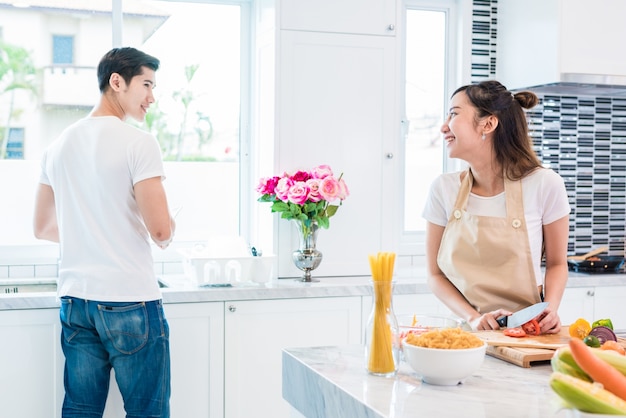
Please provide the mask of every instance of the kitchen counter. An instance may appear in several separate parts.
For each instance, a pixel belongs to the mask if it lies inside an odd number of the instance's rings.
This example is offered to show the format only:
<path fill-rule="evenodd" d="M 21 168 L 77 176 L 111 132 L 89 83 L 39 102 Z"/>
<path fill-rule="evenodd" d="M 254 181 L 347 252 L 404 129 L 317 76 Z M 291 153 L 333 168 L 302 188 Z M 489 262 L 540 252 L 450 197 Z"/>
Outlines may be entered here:
<path fill-rule="evenodd" d="M 586 416 L 570 410 L 562 409 L 560 400 L 549 387 L 548 381 L 551 370 L 550 362 L 541 363 L 530 368 L 522 368 L 488 356 L 479 370 L 461 384 L 454 386 L 435 386 L 424 383 L 404 361 L 397 375 L 391 378 L 372 376 L 365 371 L 364 360 L 364 350 L 362 346 L 290 348 L 282 351 L 283 377 L 283 398 L 305 418 L 339 418 L 349 416 L 363 418 L 384 418 L 436 417 L 440 418 L 543 417 L 563 417 Z"/>
<path fill-rule="evenodd" d="M 164 303 L 186 303 L 243 300 L 290 299 L 297 298 L 322 297 L 363 296 L 371 294 L 370 278 L 365 276 L 355 277 L 317 277 L 318 282 L 304 283 L 295 279 L 284 279 L 274 280 L 268 283 L 246 283 L 224 288 L 201 288 L 182 275 L 161 276 L 160 280 L 168 287 L 162 289 Z M 31 292 L 33 293 L 0 294 L 0 310 L 48 308 L 55 308 L 59 306 L 58 300 L 54 292 Z M 621 286 L 626 285 L 626 274 L 591 274 L 570 272 L 567 287 L 609 286 Z M 430 293 L 425 277 L 398 277 L 394 289 L 394 294 L 425 294 Z M 6 279 L 0 279 L 0 286 Z"/>

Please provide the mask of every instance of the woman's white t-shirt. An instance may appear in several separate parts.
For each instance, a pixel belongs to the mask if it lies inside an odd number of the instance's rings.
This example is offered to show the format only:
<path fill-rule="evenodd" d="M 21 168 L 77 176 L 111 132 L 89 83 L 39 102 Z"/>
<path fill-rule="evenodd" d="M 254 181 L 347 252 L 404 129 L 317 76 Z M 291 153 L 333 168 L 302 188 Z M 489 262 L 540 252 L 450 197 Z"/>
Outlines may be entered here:
<path fill-rule="evenodd" d="M 541 272 L 541 263 L 543 236 L 543 225 L 547 225 L 568 215 L 571 211 L 563 179 L 551 169 L 537 169 L 522 179 L 523 204 L 535 274 L 538 285 L 544 284 Z M 442 174 L 436 178 L 431 187 L 423 213 L 423 217 L 428 221 L 434 224 L 445 227 L 451 215 L 461 185 L 460 172 Z M 470 193 L 467 210 L 471 214 L 479 216 L 506 217 L 505 192 L 488 198 Z"/>

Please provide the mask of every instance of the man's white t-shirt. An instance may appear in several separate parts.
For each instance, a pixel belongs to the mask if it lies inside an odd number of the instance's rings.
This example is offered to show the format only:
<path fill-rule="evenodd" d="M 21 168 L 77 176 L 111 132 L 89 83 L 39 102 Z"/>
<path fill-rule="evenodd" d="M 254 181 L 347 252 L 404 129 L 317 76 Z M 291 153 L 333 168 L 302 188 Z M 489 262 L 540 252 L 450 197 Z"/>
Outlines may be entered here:
<path fill-rule="evenodd" d="M 160 299 L 161 293 L 155 276 L 149 236 L 137 206 L 134 195 L 134 185 L 143 180 L 156 177 L 165 178 L 159 145 L 153 135 L 132 126 L 113 116 L 85 118 L 68 127 L 43 155 L 40 182 L 51 186 L 54 192 L 60 236 L 60 252 L 58 296 L 72 296 L 88 300 L 117 302 L 130 301 L 148 301 Z"/>
<path fill-rule="evenodd" d="M 538 285 L 544 284 L 541 272 L 541 257 L 543 238 L 543 225 L 547 225 L 569 214 L 571 210 L 563 179 L 551 169 L 537 169 L 522 179 L 523 204 L 535 274 Z M 445 227 L 451 215 L 461 185 L 460 172 L 442 174 L 433 183 L 422 216 L 431 223 Z M 479 216 L 506 217 L 505 192 L 488 198 L 470 193 L 467 210 L 471 214 Z"/>

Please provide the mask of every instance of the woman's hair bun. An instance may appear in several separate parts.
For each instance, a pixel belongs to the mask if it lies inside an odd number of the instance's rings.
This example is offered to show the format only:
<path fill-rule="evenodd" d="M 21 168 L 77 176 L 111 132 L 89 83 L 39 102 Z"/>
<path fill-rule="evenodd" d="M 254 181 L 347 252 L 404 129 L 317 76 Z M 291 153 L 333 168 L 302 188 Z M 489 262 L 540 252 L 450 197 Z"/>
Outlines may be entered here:
<path fill-rule="evenodd" d="M 513 99 L 517 101 L 523 107 L 521 108 L 529 109 L 533 107 L 539 103 L 539 99 L 537 95 L 530 91 L 523 91 L 519 92 L 513 93 Z"/>

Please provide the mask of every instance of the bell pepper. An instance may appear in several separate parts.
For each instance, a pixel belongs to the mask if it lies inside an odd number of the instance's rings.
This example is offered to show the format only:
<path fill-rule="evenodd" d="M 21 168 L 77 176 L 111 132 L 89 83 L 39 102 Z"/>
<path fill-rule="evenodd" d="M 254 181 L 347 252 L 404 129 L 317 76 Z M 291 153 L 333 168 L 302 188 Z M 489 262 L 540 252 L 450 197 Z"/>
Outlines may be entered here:
<path fill-rule="evenodd" d="M 597 320 L 592 323 L 592 328 L 594 328 L 598 326 L 604 326 L 611 329 L 612 330 L 614 330 L 612 322 L 610 319 L 606 318 L 607 319 L 601 319 Z"/>

